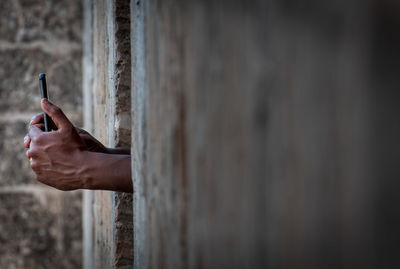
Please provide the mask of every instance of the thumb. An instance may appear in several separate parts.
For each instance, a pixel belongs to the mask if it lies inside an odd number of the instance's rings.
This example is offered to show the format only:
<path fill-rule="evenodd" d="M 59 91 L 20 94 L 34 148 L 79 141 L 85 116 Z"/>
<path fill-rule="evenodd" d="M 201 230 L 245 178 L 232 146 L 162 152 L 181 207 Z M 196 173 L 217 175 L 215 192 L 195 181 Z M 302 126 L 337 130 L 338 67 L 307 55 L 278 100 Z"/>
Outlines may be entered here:
<path fill-rule="evenodd" d="M 72 126 L 72 124 L 60 108 L 50 102 L 47 98 L 43 98 L 41 102 L 41 105 L 44 112 L 48 114 L 55 124 L 58 129 L 67 128 L 73 127 Z"/>

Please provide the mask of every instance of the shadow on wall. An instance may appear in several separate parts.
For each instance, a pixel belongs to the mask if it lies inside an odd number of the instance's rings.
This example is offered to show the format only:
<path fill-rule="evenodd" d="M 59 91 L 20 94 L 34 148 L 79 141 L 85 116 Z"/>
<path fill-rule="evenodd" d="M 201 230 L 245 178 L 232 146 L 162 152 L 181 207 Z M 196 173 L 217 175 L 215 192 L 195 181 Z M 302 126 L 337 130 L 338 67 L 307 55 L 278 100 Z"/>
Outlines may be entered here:
<path fill-rule="evenodd" d="M 268 177 L 268 228 L 271 240 L 268 244 L 269 261 L 272 268 L 279 265 L 285 268 L 396 268 L 400 266 L 397 256 L 400 218 L 398 189 L 400 172 L 398 162 L 400 158 L 400 144 L 396 141 L 400 135 L 398 116 L 400 112 L 399 100 L 400 42 L 400 5 L 398 1 L 385 0 L 359 1 L 309 1 L 271 1 L 269 34 L 271 57 L 275 63 L 274 78 L 269 92 Z"/>
<path fill-rule="evenodd" d="M 24 153 L 23 138 L 27 131 L 27 126 L 32 116 L 40 111 L 40 97 L 38 85 L 38 75 L 43 72 L 48 74 L 50 98 L 62 107 L 75 124 L 81 125 L 81 61 L 82 5 L 80 0 L 63 0 L 59 1 L 43 0 L 26 1 L 22 0 L 2 0 L 0 6 L 0 158 L 0 268 L 81 268 L 81 192 L 62 193 L 37 182 Z"/>

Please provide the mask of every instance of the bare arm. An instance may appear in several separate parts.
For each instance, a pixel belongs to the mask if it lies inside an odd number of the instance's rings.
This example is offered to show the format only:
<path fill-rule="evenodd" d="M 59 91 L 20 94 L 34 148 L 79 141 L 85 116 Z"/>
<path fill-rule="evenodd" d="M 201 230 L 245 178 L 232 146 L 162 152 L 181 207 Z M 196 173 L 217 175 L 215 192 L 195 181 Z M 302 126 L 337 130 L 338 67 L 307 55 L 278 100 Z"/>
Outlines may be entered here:
<path fill-rule="evenodd" d="M 52 119 L 57 127 L 57 131 L 47 132 L 41 130 L 43 124 L 39 123 L 35 124 L 35 120 L 32 120 L 29 132 L 24 140 L 25 146 L 30 148 L 25 154 L 30 160 L 31 166 L 36 175 L 37 179 L 43 183 L 54 187 L 61 190 L 87 189 L 108 190 L 127 192 L 132 192 L 130 160 L 130 155 L 118 154 L 109 154 L 89 151 L 87 144 L 77 130 L 60 109 L 45 99 L 42 99 L 42 108 Z"/>
<path fill-rule="evenodd" d="M 87 162 L 83 165 L 81 178 L 84 179 L 85 186 L 82 188 L 96 190 L 108 190 L 126 192 L 132 193 L 131 170 L 131 159 L 130 155 L 97 153 L 93 152 L 87 152 L 86 155 Z"/>

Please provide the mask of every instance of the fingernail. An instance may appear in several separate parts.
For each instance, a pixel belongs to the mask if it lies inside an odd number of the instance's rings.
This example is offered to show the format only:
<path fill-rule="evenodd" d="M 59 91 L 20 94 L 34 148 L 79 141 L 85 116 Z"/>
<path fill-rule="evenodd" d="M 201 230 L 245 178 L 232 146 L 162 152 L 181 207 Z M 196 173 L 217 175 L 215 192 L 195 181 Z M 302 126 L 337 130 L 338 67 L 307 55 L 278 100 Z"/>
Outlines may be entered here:
<path fill-rule="evenodd" d="M 26 135 L 24 138 L 24 142 L 26 142 L 28 138 Z"/>

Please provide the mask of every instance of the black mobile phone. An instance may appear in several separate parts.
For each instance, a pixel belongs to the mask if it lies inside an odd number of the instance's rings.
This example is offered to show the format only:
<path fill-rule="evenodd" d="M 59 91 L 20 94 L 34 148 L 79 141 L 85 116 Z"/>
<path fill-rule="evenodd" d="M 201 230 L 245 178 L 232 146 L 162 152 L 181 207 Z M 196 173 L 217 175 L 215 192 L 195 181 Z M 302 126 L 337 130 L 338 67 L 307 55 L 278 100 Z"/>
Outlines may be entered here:
<path fill-rule="evenodd" d="M 49 99 L 48 94 L 46 79 L 46 75 L 43 73 L 42 72 L 39 76 L 39 81 L 41 96 L 42 99 L 45 98 Z M 51 118 L 45 113 L 44 114 L 44 119 L 45 131 L 48 132 L 55 129 L 54 126 L 55 126 Z"/>

